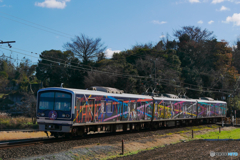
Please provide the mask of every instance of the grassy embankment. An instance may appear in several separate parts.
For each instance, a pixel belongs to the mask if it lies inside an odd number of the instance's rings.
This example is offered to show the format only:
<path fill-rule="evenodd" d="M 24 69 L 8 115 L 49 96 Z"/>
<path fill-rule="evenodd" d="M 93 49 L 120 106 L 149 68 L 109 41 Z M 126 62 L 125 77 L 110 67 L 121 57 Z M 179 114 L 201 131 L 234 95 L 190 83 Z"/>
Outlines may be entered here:
<path fill-rule="evenodd" d="M 200 139 L 195 136 L 205 134 L 212 131 L 217 131 L 219 127 L 219 126 L 215 125 L 211 125 L 205 126 L 207 125 L 202 125 L 200 126 L 194 126 L 183 128 L 183 130 L 170 132 L 171 133 L 161 134 L 157 134 L 149 137 L 145 137 L 146 142 L 143 144 L 142 142 L 138 142 L 138 140 L 130 141 L 128 141 L 125 145 L 125 152 L 123 156 L 117 149 L 115 152 L 109 153 L 109 154 L 104 152 L 104 155 L 100 156 L 100 153 L 98 158 L 103 160 L 116 158 L 119 157 L 123 157 L 131 155 L 138 154 L 139 152 L 143 152 L 156 149 L 157 148 L 165 147 L 166 146 L 175 144 L 181 142 L 185 142 Z M 91 157 L 84 155 L 78 154 L 80 155 L 74 155 L 74 156 L 76 160 L 85 159 L 93 159 L 97 157 Z M 117 143 L 113 146 L 117 146 L 121 149 L 121 143 Z M 232 130 L 232 128 L 225 128 L 221 130 Z M 192 140 L 192 129 L 194 132 L 194 137 Z M 96 144 L 99 145 L 104 145 L 102 144 Z"/>
<path fill-rule="evenodd" d="M 31 118 L 23 117 L 12 117 L 6 114 L 1 114 L 0 112 L 0 130 L 17 129 L 36 129 L 38 128 L 38 124 L 34 124 L 33 125 L 32 120 Z"/>
<path fill-rule="evenodd" d="M 219 131 L 211 132 L 205 134 L 197 135 L 196 138 L 203 139 L 240 139 L 240 129 L 233 129 L 235 130 L 225 131 L 221 131 L 219 134 Z"/>
<path fill-rule="evenodd" d="M 160 135 L 159 137 L 170 136 L 174 136 L 171 138 L 173 138 L 177 135 L 181 135 L 184 139 L 185 142 L 194 140 L 205 139 L 240 139 L 240 137 L 239 133 L 240 129 L 234 129 L 230 127 L 230 128 L 227 127 L 222 129 L 221 133 L 220 134 L 218 128 L 220 127 L 216 125 L 214 125 L 210 127 L 206 126 L 201 126 L 187 127 L 186 130 L 181 131 L 173 133 L 169 133 L 164 135 Z M 109 155 L 101 159 L 104 159 L 102 160 L 115 158 L 119 157 L 123 157 L 131 155 L 137 154 L 140 152 L 151 150 L 158 148 L 164 147 L 167 145 L 158 145 L 160 146 L 156 146 L 145 149 L 133 151 L 134 152 L 127 152 L 123 155 L 115 155 L 109 156 Z M 175 144 L 181 142 L 182 142 L 182 140 L 178 140 L 170 144 Z M 192 140 L 191 133 L 192 129 L 194 132 L 194 137 Z M 80 159 L 82 158 L 76 157 L 76 159 Z"/>

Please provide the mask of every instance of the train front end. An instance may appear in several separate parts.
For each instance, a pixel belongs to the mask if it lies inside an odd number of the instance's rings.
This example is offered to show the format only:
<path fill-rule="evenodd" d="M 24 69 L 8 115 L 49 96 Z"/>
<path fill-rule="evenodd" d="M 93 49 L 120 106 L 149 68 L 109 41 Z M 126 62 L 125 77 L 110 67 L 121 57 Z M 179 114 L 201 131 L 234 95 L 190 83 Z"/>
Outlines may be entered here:
<path fill-rule="evenodd" d="M 37 116 L 37 121 L 39 126 L 39 130 L 42 131 L 50 131 L 52 135 L 56 137 L 65 133 L 69 133 L 71 132 L 72 124 L 72 120 L 74 108 L 74 92 L 71 91 L 66 89 L 56 88 L 45 88 L 47 89 L 42 89 L 38 91 L 37 100 L 37 108 L 36 112 Z"/>

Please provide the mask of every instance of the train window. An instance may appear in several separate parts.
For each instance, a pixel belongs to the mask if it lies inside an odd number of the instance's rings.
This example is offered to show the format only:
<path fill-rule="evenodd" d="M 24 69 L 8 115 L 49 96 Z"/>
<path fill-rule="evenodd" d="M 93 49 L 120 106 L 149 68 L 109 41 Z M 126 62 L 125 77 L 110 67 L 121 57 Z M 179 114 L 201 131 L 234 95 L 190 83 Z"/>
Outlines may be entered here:
<path fill-rule="evenodd" d="M 105 101 L 101 101 L 101 113 L 105 113 L 105 104 L 106 102 Z"/>
<path fill-rule="evenodd" d="M 39 102 L 39 109 L 48 110 L 53 110 L 54 102 L 54 92 L 44 92 L 40 94 L 39 99 L 40 99 Z"/>
<path fill-rule="evenodd" d="M 54 110 L 69 111 L 71 110 L 71 94 L 59 92 L 55 92 L 55 103 Z"/>
<path fill-rule="evenodd" d="M 108 101 L 107 104 L 106 108 L 107 106 L 107 113 L 112 113 L 113 110 L 112 101 Z"/>

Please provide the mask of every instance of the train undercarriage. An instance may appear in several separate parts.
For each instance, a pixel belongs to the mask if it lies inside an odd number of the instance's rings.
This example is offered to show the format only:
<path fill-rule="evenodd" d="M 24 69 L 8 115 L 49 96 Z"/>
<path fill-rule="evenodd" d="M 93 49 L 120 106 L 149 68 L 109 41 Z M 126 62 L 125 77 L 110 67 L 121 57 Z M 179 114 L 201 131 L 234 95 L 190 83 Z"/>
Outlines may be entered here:
<path fill-rule="evenodd" d="M 191 119 L 178 119 L 174 120 L 156 121 L 151 121 L 126 123 L 115 123 L 117 122 L 111 123 L 104 123 L 84 125 L 85 124 L 75 124 L 71 127 L 70 128 L 70 132 L 59 132 L 55 130 L 45 130 L 45 132 L 50 132 L 52 137 L 53 136 L 56 138 L 60 137 L 64 137 L 68 138 L 70 137 L 79 136 L 83 137 L 88 134 L 112 132 L 112 133 L 117 132 L 124 132 L 128 131 L 133 132 L 131 131 L 149 130 L 153 130 L 162 129 L 170 127 L 177 127 L 192 126 L 204 124 L 212 124 L 223 121 L 223 117 L 210 117 L 212 118 Z"/>

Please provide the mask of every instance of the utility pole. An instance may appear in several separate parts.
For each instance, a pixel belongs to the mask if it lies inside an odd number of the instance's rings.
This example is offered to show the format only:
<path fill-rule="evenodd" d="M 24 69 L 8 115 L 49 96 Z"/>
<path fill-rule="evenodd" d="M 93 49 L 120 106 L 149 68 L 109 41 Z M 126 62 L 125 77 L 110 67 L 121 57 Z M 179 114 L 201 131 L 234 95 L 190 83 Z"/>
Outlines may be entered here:
<path fill-rule="evenodd" d="M 7 43 L 10 49 L 12 46 L 11 47 L 10 43 L 15 43 L 17 41 L 7 41 L 3 42 L 5 41 L 0 41 L 0 45 L 1 44 Z"/>
<path fill-rule="evenodd" d="M 155 75 L 154 78 L 154 87 L 156 91 L 156 61 L 155 59 L 154 64 Z"/>
<path fill-rule="evenodd" d="M 156 88 L 156 62 L 157 58 L 154 60 L 151 59 L 152 62 L 153 60 L 154 66 L 154 89 L 153 89 L 155 92 Z M 152 90 L 152 92 L 153 92 L 153 91 Z"/>

